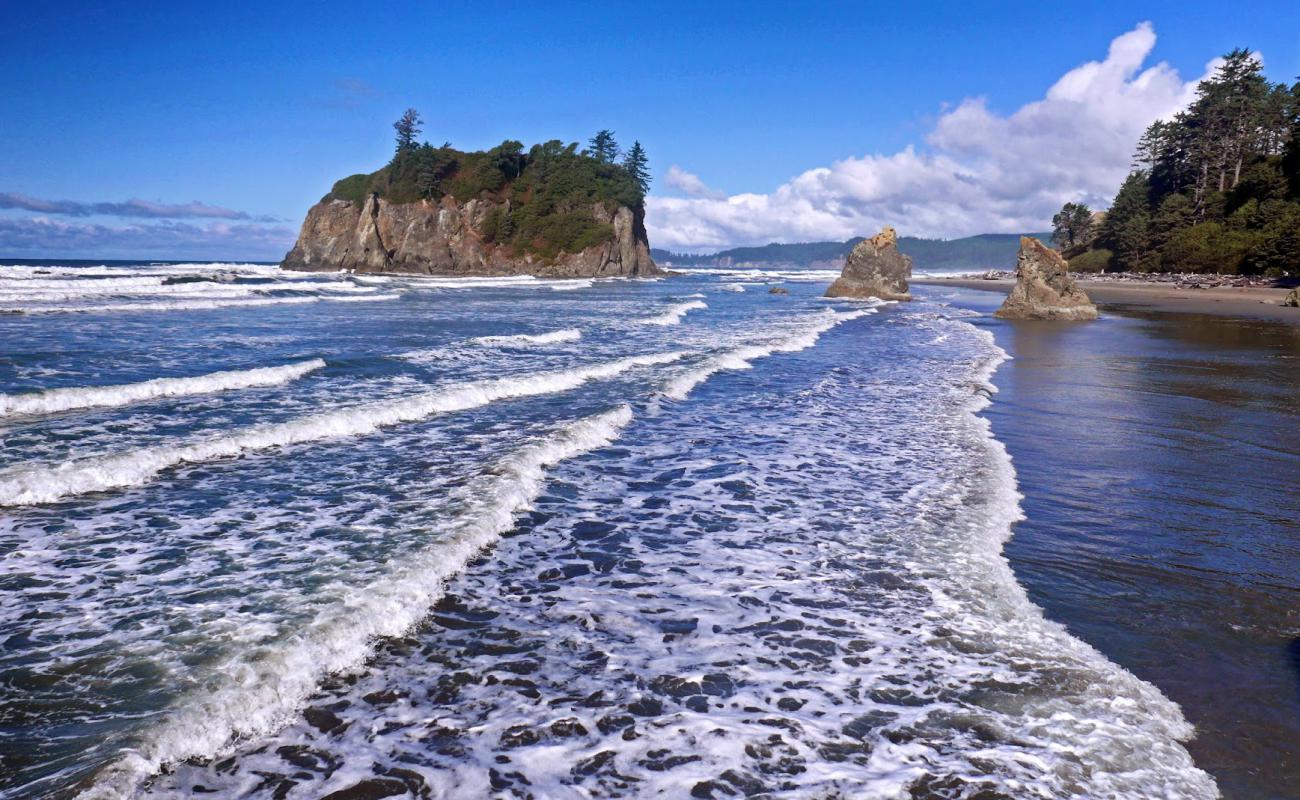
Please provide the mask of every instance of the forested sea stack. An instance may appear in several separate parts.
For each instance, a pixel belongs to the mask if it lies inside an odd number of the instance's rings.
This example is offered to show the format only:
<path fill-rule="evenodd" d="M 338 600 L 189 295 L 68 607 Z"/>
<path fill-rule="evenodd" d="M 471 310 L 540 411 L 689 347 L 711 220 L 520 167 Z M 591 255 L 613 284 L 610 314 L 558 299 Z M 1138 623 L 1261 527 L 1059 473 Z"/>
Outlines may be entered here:
<path fill-rule="evenodd" d="M 552 277 L 642 276 L 660 274 L 650 255 L 644 220 L 644 198 L 648 183 L 645 154 L 639 143 L 622 155 L 610 132 L 601 131 L 586 150 L 554 140 L 525 150 L 519 141 L 507 141 L 485 152 L 467 152 L 415 143 L 420 118 L 412 110 L 397 123 L 397 150 L 391 162 L 375 173 L 354 175 L 335 182 L 331 192 L 309 210 L 298 240 L 281 265 L 288 270 L 386 272 L 475 276 L 528 274 Z"/>
<path fill-rule="evenodd" d="M 1004 303 L 994 316 L 1009 319 L 1090 320 L 1099 316 L 1096 308 L 1068 274 L 1066 261 L 1059 253 L 1031 237 L 1021 237 L 1016 272 L 1016 284 Z"/>
<path fill-rule="evenodd" d="M 911 259 L 898 251 L 897 244 L 897 235 L 894 227 L 886 226 L 879 234 L 856 245 L 848 255 L 841 275 L 827 290 L 825 297 L 873 298 L 888 300 L 911 300 L 908 282 L 911 272 Z"/>

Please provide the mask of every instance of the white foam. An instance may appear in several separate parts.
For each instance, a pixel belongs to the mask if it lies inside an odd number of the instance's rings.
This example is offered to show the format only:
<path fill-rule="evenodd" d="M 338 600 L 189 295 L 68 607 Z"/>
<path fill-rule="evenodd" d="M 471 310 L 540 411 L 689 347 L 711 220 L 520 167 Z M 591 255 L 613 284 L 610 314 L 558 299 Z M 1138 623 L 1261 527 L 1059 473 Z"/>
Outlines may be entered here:
<path fill-rule="evenodd" d="M 746 291 L 746 287 L 740 283 L 728 283 L 722 287 L 724 290 L 737 293 L 742 293 Z"/>
<path fill-rule="evenodd" d="M 703 361 L 700 365 L 673 378 L 665 384 L 662 391 L 665 396 L 677 400 L 685 399 L 692 389 L 719 371 L 749 369 L 752 361 L 782 352 L 796 352 L 813 346 L 823 333 L 846 321 L 859 318 L 876 311 L 863 309 L 842 313 L 831 311 L 816 315 L 808 326 L 793 334 L 764 343 L 745 345 L 722 352 Z"/>
<path fill-rule="evenodd" d="M 832 281 L 840 276 L 840 270 L 814 269 L 790 269 L 786 270 L 753 268 L 704 268 L 682 267 L 674 270 L 689 275 L 709 275 L 733 278 L 747 278 L 753 280 L 776 280 L 813 282 Z"/>
<path fill-rule="evenodd" d="M 566 342 L 576 341 L 581 338 L 581 331 L 577 329 L 563 329 L 541 334 L 526 334 L 491 336 L 477 337 L 469 341 L 474 344 L 486 346 L 503 346 L 512 347 L 534 345 L 543 345 Z"/>
<path fill-rule="evenodd" d="M 186 463 L 196 463 L 284 446 L 368 434 L 387 426 L 416 421 L 433 415 L 472 409 L 500 400 L 569 391 L 591 380 L 612 378 L 636 367 L 670 363 L 683 357 L 686 353 L 678 351 L 625 358 L 581 368 L 464 383 L 444 389 L 395 400 L 384 401 L 277 423 L 251 426 L 240 431 L 170 447 L 162 446 L 110 455 L 75 459 L 58 464 L 20 467 L 0 472 L 0 507 L 53 502 L 76 495 L 144 484 L 163 470 Z"/>
<path fill-rule="evenodd" d="M 698 300 L 692 300 L 671 306 L 667 311 L 659 315 L 641 320 L 644 324 L 667 326 L 678 324 L 689 311 L 708 308 L 707 304 Z"/>
<path fill-rule="evenodd" d="M 325 360 L 314 359 L 281 366 L 216 372 L 198 376 L 181 378 L 160 378 L 137 383 L 105 386 L 60 388 L 25 394 L 0 394 L 0 416 L 54 413 L 73 409 L 120 406 L 156 398 L 212 393 L 231 390 L 284 384 L 325 366 Z"/>
<path fill-rule="evenodd" d="M 227 297 L 189 300 L 175 300 L 119 303 L 92 305 L 70 305 L 24 306 L 0 308 L 0 313 L 66 313 L 137 312 L 188 310 L 202 310 L 232 307 L 248 307 L 303 304 L 325 301 L 332 302 L 354 302 L 399 300 L 400 294 L 371 295 L 334 297 L 312 296 L 258 298 Z"/>
<path fill-rule="evenodd" d="M 187 698 L 146 735 L 141 745 L 105 770 L 81 797 L 91 800 L 131 797 L 141 782 L 167 764 L 192 758 L 216 756 L 228 750 L 233 740 L 272 733 L 290 722 L 326 676 L 359 667 L 371 653 L 378 639 L 401 636 L 417 624 L 444 593 L 446 581 L 513 526 L 516 515 L 529 509 L 545 486 L 547 468 L 612 443 L 633 417 L 630 408 L 622 407 L 573 422 L 517 451 L 464 487 L 457 498 L 462 508 L 432 545 L 393 560 L 383 576 L 349 591 L 307 623 L 283 648 L 261 654 L 238 653 L 221 666 L 214 688 Z"/>

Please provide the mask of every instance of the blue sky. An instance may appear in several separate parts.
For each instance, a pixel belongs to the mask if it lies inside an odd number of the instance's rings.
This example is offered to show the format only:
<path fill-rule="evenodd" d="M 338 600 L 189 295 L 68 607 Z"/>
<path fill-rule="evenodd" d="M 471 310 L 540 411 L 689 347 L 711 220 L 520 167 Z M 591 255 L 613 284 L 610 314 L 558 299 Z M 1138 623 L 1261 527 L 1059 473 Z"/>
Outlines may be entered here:
<path fill-rule="evenodd" d="M 0 255 L 145 256 L 279 258 L 305 212 L 341 176 L 382 166 L 391 149 L 390 123 L 408 105 L 422 110 L 427 138 L 465 148 L 488 147 L 506 138 L 583 140 L 603 126 L 646 145 L 656 178 L 650 210 L 651 244 L 698 249 L 773 239 L 839 238 L 852 228 L 889 222 L 925 235 L 951 236 L 1030 224 L 1057 196 L 1099 200 L 1116 167 L 1106 163 L 1082 178 L 1064 166 L 1035 178 L 1058 184 L 1036 203 L 987 213 L 922 204 L 936 168 L 957 174 L 1003 155 L 978 151 L 993 144 L 961 139 L 962 129 L 1013 122 L 1020 110 L 1045 98 L 1051 86 L 1090 61 L 1106 64 L 1112 41 L 1137 30 L 1128 79 L 1096 86 L 1082 102 L 1078 125 L 1108 128 L 1107 142 L 1081 145 L 1079 159 L 1111 160 L 1144 114 L 1174 102 L 1174 79 L 1195 83 L 1211 58 L 1237 45 L 1260 50 L 1271 79 L 1291 81 L 1300 73 L 1300 3 L 1077 3 L 788 4 L 784 3 L 428 3 L 196 4 L 94 3 L 33 5 L 7 2 L 0 30 L 0 202 Z M 1162 63 L 1168 90 L 1158 98 L 1130 97 L 1125 119 L 1111 119 L 1105 91 L 1122 93 L 1150 81 L 1136 76 Z M 1013 161 L 1069 160 L 1068 145 L 1037 151 L 1003 131 Z M 858 202 L 849 218 L 824 210 L 790 222 L 804 205 L 845 201 Z M 951 116 L 974 98 L 984 98 L 980 120 Z M 122 215 L 111 205 L 142 199 L 147 208 Z M 759 229 L 736 221 L 760 206 Z M 79 202 L 77 211 L 30 201 Z M 1012 186 L 1004 173 L 988 172 L 989 180 Z"/>

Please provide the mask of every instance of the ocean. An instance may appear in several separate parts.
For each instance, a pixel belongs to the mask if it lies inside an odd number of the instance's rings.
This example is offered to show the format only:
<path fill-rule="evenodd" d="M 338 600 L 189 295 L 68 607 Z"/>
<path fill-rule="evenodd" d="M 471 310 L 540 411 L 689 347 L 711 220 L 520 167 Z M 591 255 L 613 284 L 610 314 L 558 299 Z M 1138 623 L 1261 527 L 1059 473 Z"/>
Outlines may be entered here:
<path fill-rule="evenodd" d="M 1188 754 L 1193 727 L 1166 694 L 1043 615 L 1002 553 L 1014 525 L 1024 518 L 1015 465 L 985 418 L 1006 353 L 978 313 L 922 289 L 912 304 L 822 300 L 829 273 L 707 270 L 660 280 L 447 279 L 283 272 L 272 266 L 227 264 L 33 265 L 0 266 L 0 313 L 0 344 L 0 794 L 6 797 L 732 797 L 1215 797 L 1216 783 Z"/>

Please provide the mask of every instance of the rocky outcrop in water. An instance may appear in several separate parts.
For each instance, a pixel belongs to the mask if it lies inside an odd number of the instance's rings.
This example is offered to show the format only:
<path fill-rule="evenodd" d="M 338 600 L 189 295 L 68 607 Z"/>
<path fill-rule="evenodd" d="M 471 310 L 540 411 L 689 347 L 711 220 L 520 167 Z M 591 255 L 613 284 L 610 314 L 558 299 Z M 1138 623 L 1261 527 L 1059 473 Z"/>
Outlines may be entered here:
<path fill-rule="evenodd" d="M 1006 319 L 1089 320 L 1097 318 L 1098 312 L 1088 297 L 1069 275 L 1066 260 L 1059 254 L 1032 237 L 1021 237 L 1017 262 L 1015 286 L 995 316 Z"/>
<path fill-rule="evenodd" d="M 310 209 L 297 242 L 282 264 L 285 269 L 312 271 L 354 270 L 360 272 L 388 272 L 474 276 L 528 274 L 549 277 L 630 277 L 662 274 L 651 259 L 642 215 L 624 206 L 611 211 L 604 203 L 593 203 L 590 212 L 594 220 L 613 229 L 609 240 L 574 253 L 561 253 L 550 259 L 532 253 L 518 254 L 508 247 L 491 243 L 488 232 L 494 221 L 510 213 L 510 201 L 472 199 L 461 204 L 451 197 L 407 203 L 392 203 L 372 193 L 360 206 L 346 199 L 325 199 Z"/>
<path fill-rule="evenodd" d="M 897 235 L 894 228 L 886 226 L 879 234 L 856 245 L 846 259 L 841 275 L 827 290 L 825 297 L 876 298 L 887 300 L 911 300 L 908 283 L 911 273 L 911 259 L 899 252 L 897 245 Z"/>
<path fill-rule="evenodd" d="M 1295 307 L 1300 308 L 1300 287 L 1292 289 L 1290 293 L 1283 300 L 1282 305 L 1286 307 Z"/>

